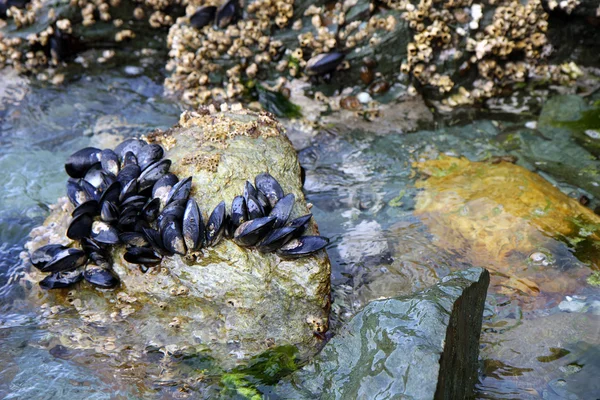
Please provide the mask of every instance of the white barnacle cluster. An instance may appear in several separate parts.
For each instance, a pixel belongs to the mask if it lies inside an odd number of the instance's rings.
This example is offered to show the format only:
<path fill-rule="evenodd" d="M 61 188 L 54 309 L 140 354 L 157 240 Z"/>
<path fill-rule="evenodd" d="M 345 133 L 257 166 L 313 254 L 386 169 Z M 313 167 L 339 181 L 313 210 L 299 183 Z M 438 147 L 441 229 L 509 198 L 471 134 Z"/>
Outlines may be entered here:
<path fill-rule="evenodd" d="M 207 23 L 214 12 L 206 7 L 222 9 L 225 5 L 217 3 L 205 3 L 200 7 L 190 4 L 186 9 L 186 16 L 179 18 L 171 28 L 167 40 L 169 48 L 169 60 L 166 67 L 170 74 L 164 84 L 168 92 L 181 93 L 183 101 L 191 105 L 205 104 L 214 101 L 220 102 L 239 99 L 253 84 L 265 67 L 281 60 L 283 51 L 283 43 L 273 38 L 270 32 L 286 27 L 293 14 L 293 0 L 260 0 L 246 5 L 247 18 L 239 19 L 233 18 L 227 20 L 223 17 L 219 20 L 219 11 L 216 12 L 216 22 Z M 196 13 L 204 13 L 206 18 L 202 26 L 190 22 Z"/>
<path fill-rule="evenodd" d="M 558 1 L 554 0 L 550 0 L 549 2 L 548 0 L 548 8 L 552 11 L 559 9 L 567 13 L 567 14 L 571 14 L 574 9 L 580 4 L 580 0 L 564 0 Z"/>
<path fill-rule="evenodd" d="M 446 95 L 442 102 L 450 106 L 468 104 L 497 95 L 507 86 L 530 79 L 536 79 L 568 85 L 581 75 L 581 70 L 573 63 L 558 65 L 549 65 L 546 58 L 552 49 L 547 40 L 548 15 L 543 8 L 541 0 L 529 0 L 523 3 L 515 0 L 493 1 L 485 4 L 467 0 L 437 2 L 430 0 L 411 1 L 407 0 L 389 0 L 385 3 L 390 7 L 403 11 L 403 17 L 415 32 L 412 40 L 407 46 L 407 59 L 401 66 L 400 71 L 411 76 L 422 85 L 437 88 L 439 92 Z M 456 87 L 451 77 L 438 72 L 438 67 L 448 60 L 448 54 L 457 59 L 467 59 L 459 68 L 459 73 L 476 68 L 478 75 L 471 88 Z M 569 14 L 577 5 L 579 0 L 567 0 L 554 4 Z M 493 16 L 487 25 L 483 23 L 486 11 Z"/>

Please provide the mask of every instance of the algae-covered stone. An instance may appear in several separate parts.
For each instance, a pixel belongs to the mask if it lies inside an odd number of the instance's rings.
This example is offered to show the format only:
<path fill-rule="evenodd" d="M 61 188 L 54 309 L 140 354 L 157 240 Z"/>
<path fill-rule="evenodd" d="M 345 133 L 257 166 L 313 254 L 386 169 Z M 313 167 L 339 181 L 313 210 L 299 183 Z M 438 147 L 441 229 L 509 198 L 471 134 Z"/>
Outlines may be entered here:
<path fill-rule="evenodd" d="M 43 291 L 37 284 L 42 275 L 32 269 L 29 299 L 44 306 L 47 328 L 61 345 L 108 354 L 116 365 L 128 368 L 144 364 L 143 353 L 158 351 L 170 355 L 201 356 L 214 360 L 217 366 L 228 368 L 243 360 L 272 348 L 294 345 L 300 358 L 308 357 L 318 350 L 319 341 L 314 334 L 326 331 L 328 327 L 330 264 L 325 251 L 297 260 L 283 260 L 273 253 L 264 255 L 255 250 L 238 247 L 232 240 L 222 240 L 219 244 L 192 257 L 165 257 L 160 265 L 145 274 L 136 266 L 123 260 L 123 246 L 116 247 L 113 253 L 113 266 L 121 281 L 120 287 L 113 291 L 98 290 L 83 282 L 70 289 Z M 180 177 L 193 176 L 192 196 L 198 202 L 205 222 L 215 206 L 224 199 L 229 206 L 234 196 L 242 193 L 245 181 L 267 171 L 278 180 L 286 193 L 293 193 L 296 198 L 292 218 L 309 213 L 302 191 L 300 168 L 295 152 L 278 122 L 267 113 L 257 114 L 238 109 L 234 111 L 218 113 L 202 109 L 200 113 L 184 113 L 177 127 L 149 135 L 148 141 L 160 142 L 173 162 L 171 170 Z M 65 233 L 73 206 L 62 198 L 43 226 L 35 229 L 26 247 L 30 252 L 47 243 L 68 243 Z M 306 234 L 318 234 L 317 226 L 313 221 Z"/>
<path fill-rule="evenodd" d="M 372 302 L 356 315 L 342 331 L 327 344 L 315 360 L 274 389 L 273 397 L 285 399 L 383 399 L 400 398 L 423 399 L 462 399 L 470 395 L 477 376 L 477 360 L 483 308 L 489 281 L 489 273 L 479 267 L 452 273 L 433 287 L 409 297 L 400 297 Z"/>
<path fill-rule="evenodd" d="M 436 245 L 458 256 L 462 261 L 491 269 L 493 277 L 492 286 L 495 291 L 518 297 L 530 307 L 544 306 L 550 299 L 556 300 L 582 286 L 591 272 L 582 261 L 587 261 L 596 266 L 598 258 L 596 249 L 600 238 L 600 217 L 560 191 L 540 176 L 521 167 L 507 162 L 496 163 L 472 162 L 464 158 L 445 157 L 438 160 L 432 160 L 414 164 L 415 168 L 429 177 L 416 183 L 421 190 L 416 197 L 415 212 L 433 235 Z"/>

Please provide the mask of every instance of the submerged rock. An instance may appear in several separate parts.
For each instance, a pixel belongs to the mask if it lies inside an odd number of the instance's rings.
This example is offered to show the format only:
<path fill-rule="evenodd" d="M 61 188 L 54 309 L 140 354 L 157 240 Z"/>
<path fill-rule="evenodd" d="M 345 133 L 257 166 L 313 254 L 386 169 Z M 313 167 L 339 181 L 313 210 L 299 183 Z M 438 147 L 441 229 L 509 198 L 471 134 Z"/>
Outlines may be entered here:
<path fill-rule="evenodd" d="M 477 360 L 483 309 L 489 280 L 489 272 L 478 267 L 450 274 L 436 285 L 413 296 L 392 298 L 372 302 L 356 315 L 342 331 L 328 343 L 315 360 L 283 382 L 274 391 L 273 398 L 292 399 L 306 399 L 323 398 L 327 399 L 394 398 L 428 399 L 437 398 L 457 399 L 469 397 L 477 377 L 478 364 Z"/>
<path fill-rule="evenodd" d="M 114 291 L 97 290 L 84 282 L 70 289 L 47 291 L 38 288 L 40 274 L 32 269 L 29 279 L 37 283 L 30 286 L 29 300 L 44 305 L 47 327 L 55 339 L 49 340 L 71 348 L 89 350 L 108 355 L 115 365 L 147 371 L 146 380 L 155 368 L 147 364 L 144 354 L 156 352 L 179 357 L 199 357 L 213 360 L 215 366 L 227 369 L 246 359 L 273 348 L 292 345 L 297 347 L 297 355 L 302 360 L 319 350 L 320 340 L 316 337 L 328 329 L 330 266 L 326 251 L 296 260 L 283 260 L 273 253 L 266 254 L 237 246 L 232 240 L 222 240 L 219 244 L 191 256 L 164 257 L 161 263 L 144 274 L 136 264 L 127 263 L 123 258 L 124 246 L 116 246 L 112 254 L 113 267 L 122 284 Z M 266 113 L 252 113 L 241 109 L 219 113 L 204 108 L 198 113 L 183 113 L 178 125 L 165 132 L 159 131 L 148 136 L 148 141 L 162 144 L 172 162 L 171 171 L 179 176 L 193 176 L 191 195 L 197 202 L 205 220 L 217 204 L 224 200 L 229 207 L 234 197 L 243 192 L 245 181 L 267 171 L 279 181 L 286 193 L 293 193 L 296 199 L 291 218 L 309 213 L 302 191 L 299 166 L 295 152 L 278 122 Z M 31 232 L 32 239 L 25 247 L 31 252 L 48 243 L 70 243 L 65 234 L 73 206 L 64 198 L 59 200 L 44 224 Z M 306 234 L 318 234 L 316 224 L 311 222 Z M 180 377 L 175 375 L 168 378 L 178 382 Z"/>
<path fill-rule="evenodd" d="M 530 319 L 524 319 L 510 329 L 504 329 L 501 337 L 494 337 L 493 333 L 484 331 L 481 342 L 486 344 L 481 351 L 483 361 L 483 386 L 499 388 L 496 394 L 502 398 L 593 399 L 600 393 L 600 382 L 596 378 L 600 372 L 600 336 L 597 331 L 600 324 L 600 316 L 589 313 L 574 313 L 561 312 L 549 315 L 543 315 Z"/>
<path fill-rule="evenodd" d="M 560 191 L 540 176 L 521 167 L 507 162 L 494 163 L 472 162 L 466 159 L 446 157 L 438 160 L 427 161 L 414 164 L 418 170 L 429 177 L 416 183 L 421 190 L 416 197 L 415 212 L 434 236 L 437 246 L 458 256 L 462 261 L 489 268 L 494 276 L 492 284 L 495 291 L 515 296 L 533 308 L 544 304 L 551 298 L 555 300 L 584 286 L 586 278 L 591 272 L 582 261 L 588 261 L 595 265 L 599 262 L 595 247 L 600 239 L 600 217 Z"/>

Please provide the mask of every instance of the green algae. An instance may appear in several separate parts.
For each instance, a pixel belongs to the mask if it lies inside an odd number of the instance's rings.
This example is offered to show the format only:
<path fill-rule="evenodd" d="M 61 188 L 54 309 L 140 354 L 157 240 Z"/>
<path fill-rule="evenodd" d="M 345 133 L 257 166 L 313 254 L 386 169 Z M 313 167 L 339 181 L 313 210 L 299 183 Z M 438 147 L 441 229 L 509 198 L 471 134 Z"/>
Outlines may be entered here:
<path fill-rule="evenodd" d="M 295 371 L 299 368 L 298 361 L 298 351 L 295 346 L 287 345 L 271 349 L 259 355 L 252 358 L 247 365 L 238 367 L 227 373 L 222 376 L 221 383 L 224 387 L 223 396 L 236 394 L 246 399 L 251 400 L 261 399 L 262 395 L 258 387 L 261 385 L 274 385 L 283 377 L 288 375 Z"/>
<path fill-rule="evenodd" d="M 293 103 L 280 92 L 272 91 L 259 84 L 256 88 L 258 95 L 258 100 L 264 109 L 272 113 L 281 118 L 302 118 L 301 107 Z"/>
<path fill-rule="evenodd" d="M 536 359 L 540 362 L 546 363 L 554 361 L 564 357 L 571 353 L 567 349 L 557 348 L 552 347 L 549 349 L 551 354 L 547 356 L 538 356 Z"/>
<path fill-rule="evenodd" d="M 592 286 L 599 287 L 600 287 L 600 271 L 595 271 L 590 274 L 587 279 L 587 283 Z"/>

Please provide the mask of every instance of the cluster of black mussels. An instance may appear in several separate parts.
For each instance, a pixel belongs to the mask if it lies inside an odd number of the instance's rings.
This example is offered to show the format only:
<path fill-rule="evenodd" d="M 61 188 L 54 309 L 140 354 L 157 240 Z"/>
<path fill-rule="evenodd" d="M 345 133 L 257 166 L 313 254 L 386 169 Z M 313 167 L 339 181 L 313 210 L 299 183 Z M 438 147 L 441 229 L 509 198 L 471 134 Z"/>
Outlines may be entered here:
<path fill-rule="evenodd" d="M 68 238 L 79 242 L 81 248 L 52 244 L 41 247 L 31 254 L 31 263 L 42 272 L 51 273 L 40 282 L 41 287 L 48 289 L 68 287 L 84 279 L 96 287 L 107 289 L 116 287 L 120 281 L 112 269 L 110 246 L 125 245 L 124 259 L 130 263 L 139 264 L 142 272 L 161 262 L 163 256 L 194 254 L 205 247 L 215 246 L 223 237 L 231 238 L 238 246 L 255 248 L 261 252 L 276 252 L 281 258 L 296 258 L 312 254 L 324 248 L 328 243 L 328 239 L 320 236 L 302 236 L 312 216 L 309 214 L 288 222 L 295 200 L 293 193 L 285 195 L 279 183 L 267 172 L 255 177 L 255 185 L 247 181 L 243 196 L 234 197 L 229 215 L 223 200 L 216 206 L 205 225 L 198 204 L 190 196 L 192 177 L 180 180 L 175 174 L 169 172 L 171 160 L 163 158 L 164 150 L 160 145 L 147 143 L 137 139 L 129 139 L 118 145 L 114 150 L 86 147 L 71 155 L 64 166 L 70 178 L 67 183 L 67 196 L 75 208 L 66 234 Z"/>

